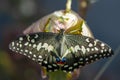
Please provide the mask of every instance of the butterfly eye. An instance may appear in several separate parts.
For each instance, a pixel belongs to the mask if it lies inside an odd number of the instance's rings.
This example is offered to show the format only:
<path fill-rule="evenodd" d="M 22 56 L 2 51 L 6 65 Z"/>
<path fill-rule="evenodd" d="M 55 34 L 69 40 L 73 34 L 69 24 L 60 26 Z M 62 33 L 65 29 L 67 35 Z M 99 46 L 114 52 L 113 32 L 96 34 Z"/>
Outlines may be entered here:
<path fill-rule="evenodd" d="M 60 59 L 58 58 L 56 58 L 56 62 L 60 62 Z"/>
<path fill-rule="evenodd" d="M 62 62 L 66 62 L 66 58 L 62 58 Z"/>

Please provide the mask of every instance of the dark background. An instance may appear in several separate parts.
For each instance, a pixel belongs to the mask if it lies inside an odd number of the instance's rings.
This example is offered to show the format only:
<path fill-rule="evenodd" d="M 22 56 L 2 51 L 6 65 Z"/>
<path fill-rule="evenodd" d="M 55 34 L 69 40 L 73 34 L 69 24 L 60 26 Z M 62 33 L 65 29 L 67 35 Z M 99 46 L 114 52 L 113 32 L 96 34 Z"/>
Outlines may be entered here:
<path fill-rule="evenodd" d="M 29 59 L 21 55 L 17 54 L 13 54 L 13 52 L 8 49 L 8 45 L 17 35 L 21 34 L 23 30 L 42 17 L 56 10 L 66 9 L 65 8 L 65 6 L 66 0 L 0 0 L 0 80 L 39 80 L 41 79 L 40 72 L 40 66 L 36 63 Z M 96 38 L 101 40 L 105 42 L 111 46 L 115 52 L 116 56 L 112 62 L 100 77 L 99 80 L 120 80 L 120 49 L 117 53 L 116 51 L 120 44 L 120 0 L 97 0 L 96 3 L 92 4 L 91 5 L 88 10 L 86 17 L 87 24 L 89 25 Z M 107 61 L 108 61 L 112 58 L 108 58 L 110 59 L 106 59 L 98 61 L 89 65 L 88 65 L 82 69 L 81 68 L 81 72 L 79 80 L 93 80 L 99 72 L 101 68 L 103 68 Z M 79 12 L 78 6 L 79 6 L 78 0 L 73 0 L 72 9 L 77 12 Z"/>

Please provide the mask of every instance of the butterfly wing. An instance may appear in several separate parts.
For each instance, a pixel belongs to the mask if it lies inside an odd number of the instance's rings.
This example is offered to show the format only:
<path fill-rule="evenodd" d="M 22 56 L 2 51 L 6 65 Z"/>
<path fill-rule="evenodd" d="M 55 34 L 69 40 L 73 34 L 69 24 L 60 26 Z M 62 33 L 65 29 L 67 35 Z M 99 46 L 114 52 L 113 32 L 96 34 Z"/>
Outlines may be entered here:
<path fill-rule="evenodd" d="M 67 49 L 64 55 L 62 56 L 66 58 L 66 64 L 61 68 L 66 71 L 70 71 L 74 70 L 74 69 L 84 65 L 95 61 L 99 59 L 111 56 L 113 53 L 110 47 L 106 44 L 99 40 L 92 38 L 80 35 L 65 35 L 65 44 L 67 47 Z"/>
<path fill-rule="evenodd" d="M 48 33 L 42 32 L 38 33 L 37 33 L 21 36 L 19 37 L 10 44 L 9 47 L 11 50 L 24 55 L 28 57 L 33 60 L 34 60 L 43 66 L 45 66 L 46 67 L 48 71 L 55 71 L 59 69 L 59 68 L 64 71 L 72 71 L 80 66 L 84 66 L 84 65 L 95 61 L 102 58 L 111 56 L 113 53 L 110 47 L 106 44 L 96 39 L 80 35 L 71 35 L 60 33 L 61 34 L 52 33 L 46 32 Z M 57 58 L 60 58 L 61 60 L 66 59 L 64 65 L 62 66 L 58 65 L 56 61 Z"/>
<path fill-rule="evenodd" d="M 44 66 L 48 69 L 46 70 L 54 70 L 59 68 L 57 64 L 55 63 L 56 61 L 56 56 L 57 52 L 55 50 L 56 47 L 60 45 L 56 45 L 58 44 L 58 40 L 57 42 L 55 39 L 56 34 L 51 33 L 47 33 L 41 32 L 39 33 L 29 34 L 27 35 L 19 36 L 17 39 L 10 43 L 9 48 L 13 51 L 17 53 L 23 54 L 24 55 L 37 62 L 43 66 Z M 54 54 L 52 53 L 53 51 L 54 53 Z"/>

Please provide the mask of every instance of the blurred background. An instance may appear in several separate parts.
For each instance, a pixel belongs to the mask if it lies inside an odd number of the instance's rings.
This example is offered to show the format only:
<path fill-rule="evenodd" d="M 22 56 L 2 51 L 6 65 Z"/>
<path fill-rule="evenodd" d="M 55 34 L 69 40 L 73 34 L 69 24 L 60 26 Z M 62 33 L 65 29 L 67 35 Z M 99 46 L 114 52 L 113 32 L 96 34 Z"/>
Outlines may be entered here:
<path fill-rule="evenodd" d="M 65 9 L 65 6 L 66 0 L 0 0 L 0 80 L 41 80 L 41 74 L 40 65 L 39 65 L 26 57 L 19 54 L 15 54 L 11 51 L 8 48 L 8 44 L 16 37 L 20 34 L 21 34 L 23 30 L 42 17 L 48 14 L 57 10 Z M 120 80 L 120 48 L 120 20 L 120 0 L 73 0 L 72 7 L 72 9 L 82 16 L 87 22 L 93 32 L 93 33 L 96 38 L 105 42 L 111 46 L 115 52 L 114 58 L 104 59 L 88 65 L 81 69 L 81 72 L 78 80 Z M 81 4 L 81 1 L 87 1 L 87 5 L 88 4 L 86 8 L 82 8 L 80 4 Z M 114 60 L 111 60 L 111 64 L 104 70 L 102 70 L 105 66 L 110 59 Z M 103 71 L 102 75 L 100 77 L 99 75 L 100 71 Z M 86 5 L 83 2 L 83 6 Z"/>

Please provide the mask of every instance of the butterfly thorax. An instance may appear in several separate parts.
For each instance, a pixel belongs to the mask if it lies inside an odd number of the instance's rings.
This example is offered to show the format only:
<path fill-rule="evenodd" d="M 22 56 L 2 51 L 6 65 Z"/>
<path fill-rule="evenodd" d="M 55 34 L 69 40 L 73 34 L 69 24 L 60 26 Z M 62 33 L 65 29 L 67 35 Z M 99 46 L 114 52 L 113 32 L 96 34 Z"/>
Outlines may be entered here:
<path fill-rule="evenodd" d="M 59 34 L 56 36 L 56 40 L 57 40 L 59 44 L 58 45 L 60 46 L 56 47 L 56 49 L 57 51 L 55 52 L 58 52 L 56 60 L 57 64 L 61 66 L 64 64 L 65 64 L 66 59 L 64 58 L 64 54 L 67 48 L 65 48 L 64 44 L 65 46 L 65 40 L 64 31 L 65 30 L 61 29 Z"/>

